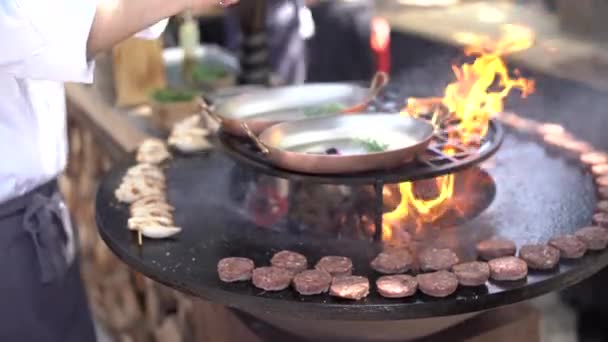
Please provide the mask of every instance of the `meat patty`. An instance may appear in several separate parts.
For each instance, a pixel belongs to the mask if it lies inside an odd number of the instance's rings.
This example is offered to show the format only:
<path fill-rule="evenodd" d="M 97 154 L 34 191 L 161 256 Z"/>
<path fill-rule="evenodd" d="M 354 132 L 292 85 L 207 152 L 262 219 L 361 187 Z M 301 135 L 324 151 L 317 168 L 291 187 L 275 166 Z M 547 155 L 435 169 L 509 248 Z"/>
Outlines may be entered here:
<path fill-rule="evenodd" d="M 559 261 L 560 257 L 560 251 L 556 248 L 549 245 L 541 244 L 529 244 L 521 247 L 519 253 L 519 257 L 526 262 L 530 269 L 541 270 L 549 270 L 555 268 Z"/>
<path fill-rule="evenodd" d="M 314 295 L 321 294 L 327 292 L 331 283 L 332 279 L 330 274 L 322 270 L 314 269 L 316 270 L 307 270 L 300 273 L 295 276 L 293 280 L 293 284 L 296 291 L 302 295 Z"/>
<path fill-rule="evenodd" d="M 592 218 L 593 223 L 602 227 L 607 227 L 608 229 L 608 213 L 600 212 L 595 214 L 594 214 Z"/>
<path fill-rule="evenodd" d="M 490 270 L 489 266 L 486 262 L 475 261 L 471 262 L 467 262 L 459 264 L 453 266 L 452 271 L 458 279 L 460 285 L 465 286 L 480 286 L 486 283 L 490 276 Z"/>
<path fill-rule="evenodd" d="M 476 250 L 480 258 L 484 260 L 491 260 L 497 258 L 508 256 L 514 256 L 516 253 L 516 244 L 511 240 L 503 238 L 495 238 L 481 241 L 476 245 Z"/>
<path fill-rule="evenodd" d="M 504 257 L 493 259 L 489 261 L 490 273 L 491 278 L 498 281 L 513 281 L 520 280 L 526 278 L 528 272 L 528 268 L 526 262 L 519 258 L 512 256 Z"/>
<path fill-rule="evenodd" d="M 426 272 L 431 271 L 449 270 L 453 266 L 460 262 L 458 257 L 451 249 L 445 249 L 429 248 L 424 250 L 419 254 L 418 258 L 421 270 Z"/>
<path fill-rule="evenodd" d="M 396 274 L 405 272 L 409 270 L 413 264 L 413 258 L 411 254 L 407 249 L 401 248 L 392 248 L 384 251 L 374 258 L 370 264 L 373 269 L 382 274 Z"/>
<path fill-rule="evenodd" d="M 376 286 L 378 291 L 381 296 L 388 298 L 402 298 L 412 296 L 416 292 L 418 284 L 416 278 L 412 276 L 406 275 L 389 275 L 380 277 L 376 282 Z"/>
<path fill-rule="evenodd" d="M 252 272 L 255 266 L 253 261 L 247 258 L 235 257 L 230 257 L 222 259 L 218 262 L 217 268 L 218 274 L 221 281 L 230 283 L 232 282 L 245 281 L 250 280 L 252 276 Z"/>
<path fill-rule="evenodd" d="M 450 272 L 446 271 L 438 271 L 436 272 L 417 275 L 418 287 L 424 294 L 435 297 L 447 297 L 455 292 L 459 283 L 457 276 Z"/>
<path fill-rule="evenodd" d="M 272 257 L 270 262 L 272 266 L 278 267 L 289 270 L 296 274 L 307 269 L 308 265 L 307 258 L 302 254 L 291 251 L 284 250 L 277 253 Z"/>
<path fill-rule="evenodd" d="M 352 275 L 353 265 L 352 260 L 349 258 L 341 256 L 325 256 L 319 260 L 315 266 L 316 269 L 322 270 L 328 273 L 334 277 L 339 276 Z"/>
<path fill-rule="evenodd" d="M 360 276 L 343 276 L 339 277 L 335 277 L 332 282 L 330 288 L 330 295 L 337 297 L 346 299 L 359 300 L 366 297 L 369 293 L 370 286 L 369 281 L 367 278 Z"/>
<path fill-rule="evenodd" d="M 575 237 L 577 238 L 585 244 L 587 248 L 587 250 L 591 250 L 595 251 L 602 250 L 606 248 L 608 244 L 608 229 L 602 227 L 592 226 L 582 228 L 575 232 Z"/>
<path fill-rule="evenodd" d="M 254 269 L 252 275 L 252 281 L 255 286 L 266 291 L 280 291 L 286 289 L 290 284 L 294 276 L 292 271 L 283 268 L 272 266 L 268 267 L 262 267 Z"/>
<path fill-rule="evenodd" d="M 587 249 L 586 244 L 581 241 L 573 235 L 568 234 L 552 238 L 548 244 L 556 248 L 560 251 L 560 257 L 567 259 L 577 259 L 582 257 L 586 253 Z"/>

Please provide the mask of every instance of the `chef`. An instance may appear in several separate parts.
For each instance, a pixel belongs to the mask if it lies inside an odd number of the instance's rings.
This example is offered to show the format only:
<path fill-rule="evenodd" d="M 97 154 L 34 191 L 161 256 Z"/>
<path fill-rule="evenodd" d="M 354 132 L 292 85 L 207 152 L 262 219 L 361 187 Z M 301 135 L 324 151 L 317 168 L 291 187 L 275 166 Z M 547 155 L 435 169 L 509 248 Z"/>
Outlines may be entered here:
<path fill-rule="evenodd" d="M 144 38 L 157 38 L 164 29 L 166 18 L 185 10 L 217 5 L 217 0 L 0 0 L 0 155 L 2 159 L 0 163 L 0 341 L 13 342 L 87 342 L 96 340 L 92 322 L 79 270 L 75 232 L 72 228 L 67 210 L 58 192 L 56 178 L 65 168 L 67 147 L 65 101 L 62 82 L 91 82 L 93 78 L 94 56 L 135 34 Z M 239 0 L 221 0 L 219 5 L 228 6 Z"/>

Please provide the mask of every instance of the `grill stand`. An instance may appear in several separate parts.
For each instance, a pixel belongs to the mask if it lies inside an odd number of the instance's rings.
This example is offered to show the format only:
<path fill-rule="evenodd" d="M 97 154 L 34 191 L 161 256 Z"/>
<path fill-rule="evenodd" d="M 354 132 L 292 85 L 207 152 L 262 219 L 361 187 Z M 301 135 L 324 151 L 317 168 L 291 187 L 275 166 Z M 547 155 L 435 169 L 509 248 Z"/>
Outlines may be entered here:
<path fill-rule="evenodd" d="M 377 180 L 374 185 L 376 206 L 375 205 L 374 222 L 375 226 L 374 241 L 378 242 L 382 241 L 383 235 L 383 231 L 382 227 L 383 223 L 383 194 L 384 182 L 380 180 Z"/>
<path fill-rule="evenodd" d="M 374 185 L 375 201 L 373 217 L 374 227 L 373 241 L 378 242 L 383 241 L 383 189 L 386 184 L 390 184 L 427 179 L 457 172 L 478 164 L 493 155 L 501 145 L 504 137 L 504 133 L 500 123 L 493 120 L 491 120 L 487 136 L 481 140 L 478 148 L 471 148 L 449 139 L 446 129 L 436 132 L 431 143 L 425 152 L 418 156 L 413 164 L 393 170 L 370 172 L 348 175 L 315 175 L 296 173 L 274 167 L 259 153 L 256 147 L 247 140 L 232 136 L 222 131 L 218 135 L 220 144 L 226 152 L 236 160 L 252 167 L 261 173 L 268 175 L 290 180 L 290 190 L 288 196 L 288 208 L 293 208 L 295 201 L 292 194 L 305 182 L 324 184 Z M 287 226 L 290 231 L 298 232 L 297 225 L 292 219 L 288 219 Z M 450 147 L 453 151 L 452 155 L 444 152 L 445 147 Z"/>

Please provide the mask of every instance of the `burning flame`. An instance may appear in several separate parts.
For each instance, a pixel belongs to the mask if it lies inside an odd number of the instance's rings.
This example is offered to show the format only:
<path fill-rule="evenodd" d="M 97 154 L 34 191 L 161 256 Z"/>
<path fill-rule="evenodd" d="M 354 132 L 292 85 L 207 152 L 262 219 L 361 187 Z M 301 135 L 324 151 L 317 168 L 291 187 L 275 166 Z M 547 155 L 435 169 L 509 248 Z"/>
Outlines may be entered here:
<path fill-rule="evenodd" d="M 408 99 L 408 103 L 401 114 L 417 117 L 422 114 L 434 113 L 432 121 L 436 126 L 448 121 L 456 123 L 455 129 L 448 131 L 448 141 L 456 141 L 465 145 L 475 144 L 486 134 L 491 117 L 503 111 L 503 101 L 512 89 L 519 89 L 524 98 L 534 91 L 534 81 L 520 77 L 510 78 L 508 69 L 501 57 L 508 54 L 524 50 L 533 45 L 533 32 L 527 28 L 514 25 L 503 25 L 503 39 L 494 41 L 485 36 L 465 35 L 468 45 L 465 49 L 465 55 L 477 57 L 472 63 L 465 63 L 461 66 L 452 66 L 456 81 L 447 86 L 443 98 Z M 454 175 L 450 174 L 434 179 L 438 193 L 435 198 L 427 199 L 418 198 L 413 190 L 415 183 L 409 182 L 399 184 L 401 200 L 398 206 L 391 212 L 384 214 L 383 239 L 389 242 L 393 237 L 393 227 L 410 215 L 415 215 L 417 228 L 421 228 L 421 223 L 432 222 L 442 216 L 448 208 L 447 204 L 452 197 L 454 190 Z M 444 153 L 452 155 L 456 151 L 448 144 L 444 149 Z M 447 112 L 447 118 L 441 115 L 442 111 Z"/>

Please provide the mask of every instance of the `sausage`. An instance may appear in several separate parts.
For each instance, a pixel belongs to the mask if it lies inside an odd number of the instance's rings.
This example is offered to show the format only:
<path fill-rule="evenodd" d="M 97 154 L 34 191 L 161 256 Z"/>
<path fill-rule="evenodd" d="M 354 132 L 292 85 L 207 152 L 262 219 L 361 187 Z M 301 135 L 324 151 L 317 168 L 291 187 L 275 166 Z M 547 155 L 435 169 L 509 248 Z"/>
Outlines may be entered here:
<path fill-rule="evenodd" d="M 607 200 L 603 200 L 596 203 L 596 209 L 599 213 L 600 212 L 608 213 L 608 202 Z"/>
<path fill-rule="evenodd" d="M 608 187 L 601 187 L 597 189 L 597 194 L 599 198 L 604 200 L 608 200 Z"/>
<path fill-rule="evenodd" d="M 255 266 L 253 261 L 247 258 L 235 257 L 230 257 L 222 259 L 218 262 L 217 269 L 219 277 L 221 281 L 230 283 L 233 282 L 245 281 L 250 280 L 252 276 L 252 272 Z"/>
<path fill-rule="evenodd" d="M 422 251 L 418 256 L 421 270 L 426 272 L 431 271 L 450 270 L 455 264 L 459 263 L 459 258 L 454 252 L 449 249 L 428 248 Z"/>
<path fill-rule="evenodd" d="M 573 235 L 567 234 L 569 235 L 563 235 L 552 238 L 548 244 L 556 248 L 560 251 L 560 257 L 567 259 L 577 259 L 582 257 L 586 253 L 587 247 L 583 242 Z"/>
<path fill-rule="evenodd" d="M 413 258 L 411 254 L 407 249 L 401 248 L 391 248 L 393 249 L 388 249 L 380 253 L 370 264 L 373 269 L 382 274 L 396 274 L 408 271 L 413 266 Z"/>
<path fill-rule="evenodd" d="M 304 255 L 291 251 L 284 250 L 277 253 L 272 257 L 270 262 L 272 266 L 278 267 L 289 270 L 296 274 L 307 269 L 308 265 L 307 259 Z"/>
<path fill-rule="evenodd" d="M 252 282 L 256 287 L 266 291 L 280 291 L 286 289 L 290 284 L 292 280 L 294 275 L 292 271 L 274 266 L 268 267 L 262 267 L 254 269 L 252 275 Z"/>
<path fill-rule="evenodd" d="M 549 245 L 541 244 L 529 244 L 521 247 L 519 253 L 519 257 L 526 262 L 530 269 L 541 270 L 549 270 L 555 268 L 559 261 L 560 257 L 560 251 L 556 248 Z"/>
<path fill-rule="evenodd" d="M 580 160 L 583 164 L 591 166 L 593 165 L 602 164 L 608 163 L 608 155 L 602 152 L 594 151 L 590 152 L 588 152 L 581 155 Z"/>
<path fill-rule="evenodd" d="M 593 223 L 602 227 L 608 227 L 608 213 L 599 212 L 601 213 L 597 213 L 592 216 L 592 221 L 595 222 Z"/>
<path fill-rule="evenodd" d="M 607 187 L 608 185 L 608 176 L 604 175 L 605 176 L 597 176 L 599 177 L 595 178 L 595 183 L 596 181 L 597 186 L 602 187 Z"/>
<path fill-rule="evenodd" d="M 504 257 L 493 259 L 489 261 L 490 275 L 493 280 L 500 281 L 513 281 L 520 280 L 526 278 L 528 272 L 528 268 L 526 262 L 521 259 L 514 256 L 508 256 Z"/>
<path fill-rule="evenodd" d="M 296 291 L 302 295 L 315 295 L 325 293 L 327 292 L 331 283 L 332 279 L 331 275 L 323 270 L 307 270 L 300 273 L 295 276 L 293 280 L 293 284 Z"/>
<path fill-rule="evenodd" d="M 582 228 L 575 232 L 575 237 L 585 244 L 587 248 L 587 250 L 591 250 L 595 251 L 602 250 L 606 248 L 608 244 L 608 229 L 602 227 L 590 226 Z"/>
<path fill-rule="evenodd" d="M 322 270 L 328 273 L 334 277 L 339 276 L 352 275 L 353 265 L 352 260 L 349 258 L 341 256 L 325 256 L 319 260 L 315 266 L 316 269 Z"/>
<path fill-rule="evenodd" d="M 447 271 L 438 271 L 436 272 L 417 275 L 418 287 L 424 294 L 434 297 L 446 297 L 454 293 L 458 287 L 459 281 L 456 275 Z"/>
<path fill-rule="evenodd" d="M 491 260 L 497 258 L 508 256 L 514 256 L 516 253 L 516 244 L 511 240 L 503 238 L 495 238 L 481 241 L 476 245 L 476 250 L 480 258 L 484 260 Z"/>
<path fill-rule="evenodd" d="M 465 286 L 480 286 L 486 283 L 490 276 L 490 270 L 489 266 L 486 262 L 475 261 L 471 262 L 468 262 L 455 265 L 452 267 L 452 271 L 458 279 L 460 285 Z"/>
<path fill-rule="evenodd" d="M 343 276 L 339 277 L 335 277 L 332 282 L 330 288 L 330 295 L 337 297 L 346 299 L 359 300 L 365 298 L 369 293 L 370 286 L 369 281 L 367 278 L 360 276 Z"/>
<path fill-rule="evenodd" d="M 561 147 L 565 149 L 567 151 L 578 154 L 582 154 L 588 152 L 589 152 L 593 149 L 592 146 L 585 142 L 580 140 L 571 139 L 571 140 L 564 141 Z"/>
<path fill-rule="evenodd" d="M 556 124 L 548 123 L 544 123 L 546 124 L 542 124 L 537 128 L 537 132 L 542 135 L 564 135 L 566 132 L 563 126 Z"/>
<path fill-rule="evenodd" d="M 411 296 L 415 293 L 417 289 L 418 283 L 415 277 L 401 274 L 402 275 L 393 275 L 383 276 L 379 278 L 376 282 L 376 286 L 378 291 L 381 296 L 388 298 L 402 298 Z"/>
<path fill-rule="evenodd" d="M 604 163 L 602 164 L 597 164 L 592 166 L 591 170 L 594 176 L 608 176 L 608 163 Z"/>

